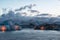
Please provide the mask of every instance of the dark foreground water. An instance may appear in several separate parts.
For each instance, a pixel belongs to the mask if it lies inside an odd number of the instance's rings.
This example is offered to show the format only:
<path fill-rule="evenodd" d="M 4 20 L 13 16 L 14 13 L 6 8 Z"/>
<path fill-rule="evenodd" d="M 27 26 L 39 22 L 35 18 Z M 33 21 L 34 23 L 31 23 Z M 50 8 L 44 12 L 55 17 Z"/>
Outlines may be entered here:
<path fill-rule="evenodd" d="M 38 30 L 28 29 L 24 29 L 20 31 L 7 32 L 0 32 L 0 40 L 60 40 L 60 31 L 46 31 Z"/>

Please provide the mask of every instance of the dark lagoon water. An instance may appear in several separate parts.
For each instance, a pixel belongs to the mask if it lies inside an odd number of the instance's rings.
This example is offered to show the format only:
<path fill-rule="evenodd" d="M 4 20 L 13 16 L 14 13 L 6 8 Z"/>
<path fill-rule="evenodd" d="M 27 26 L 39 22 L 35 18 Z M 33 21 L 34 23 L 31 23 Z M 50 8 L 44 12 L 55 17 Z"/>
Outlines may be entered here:
<path fill-rule="evenodd" d="M 19 31 L 5 32 L 0 32 L 0 40 L 60 40 L 60 31 L 48 31 L 38 30 L 28 29 L 24 29 Z"/>

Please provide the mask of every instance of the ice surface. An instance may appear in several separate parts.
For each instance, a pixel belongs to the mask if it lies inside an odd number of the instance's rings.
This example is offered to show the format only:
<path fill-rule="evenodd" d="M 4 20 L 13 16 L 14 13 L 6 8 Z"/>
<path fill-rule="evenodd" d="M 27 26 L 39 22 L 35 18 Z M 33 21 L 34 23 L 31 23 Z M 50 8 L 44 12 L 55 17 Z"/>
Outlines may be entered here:
<path fill-rule="evenodd" d="M 41 30 L 37 30 L 29 29 L 25 29 L 18 31 L 6 32 L 0 32 L 0 40 L 60 40 L 60 31 L 56 31 L 46 30 L 48 31 L 44 30 L 46 31 Z"/>

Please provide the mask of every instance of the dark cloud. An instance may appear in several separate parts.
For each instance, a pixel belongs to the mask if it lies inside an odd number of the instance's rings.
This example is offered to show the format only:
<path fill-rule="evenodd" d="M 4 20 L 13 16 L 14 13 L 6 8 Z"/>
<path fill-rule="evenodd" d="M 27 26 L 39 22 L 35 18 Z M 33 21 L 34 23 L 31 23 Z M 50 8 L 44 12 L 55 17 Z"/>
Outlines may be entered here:
<path fill-rule="evenodd" d="M 37 10 L 27 10 L 31 12 L 31 13 L 35 13 L 35 12 L 39 13 L 39 11 Z"/>
<path fill-rule="evenodd" d="M 57 16 L 60 17 L 60 15 Z"/>
<path fill-rule="evenodd" d="M 41 15 L 36 15 L 39 16 L 51 16 L 51 14 L 39 14 Z"/>
<path fill-rule="evenodd" d="M 36 4 L 29 4 L 31 5 L 27 5 L 23 7 L 19 7 L 21 8 L 15 10 L 15 11 L 19 11 L 23 10 L 27 8 L 31 9 L 33 6 L 36 6 Z"/>
<path fill-rule="evenodd" d="M 26 8 L 22 7 L 21 8 L 14 10 L 16 11 L 20 11 Z"/>

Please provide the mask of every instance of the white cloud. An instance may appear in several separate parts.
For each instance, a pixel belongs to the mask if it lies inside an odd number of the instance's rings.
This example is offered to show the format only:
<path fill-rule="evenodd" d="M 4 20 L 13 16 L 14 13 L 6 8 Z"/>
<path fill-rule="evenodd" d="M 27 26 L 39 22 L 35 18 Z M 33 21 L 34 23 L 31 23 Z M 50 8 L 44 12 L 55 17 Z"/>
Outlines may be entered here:
<path fill-rule="evenodd" d="M 2 9 L 0 9 L 0 15 L 2 15 L 3 11 L 2 13 Z"/>

